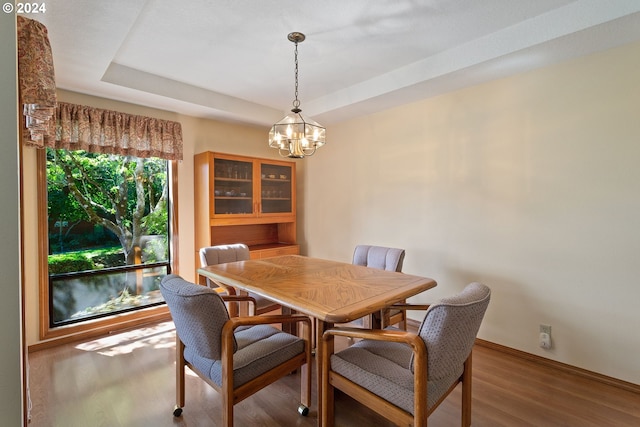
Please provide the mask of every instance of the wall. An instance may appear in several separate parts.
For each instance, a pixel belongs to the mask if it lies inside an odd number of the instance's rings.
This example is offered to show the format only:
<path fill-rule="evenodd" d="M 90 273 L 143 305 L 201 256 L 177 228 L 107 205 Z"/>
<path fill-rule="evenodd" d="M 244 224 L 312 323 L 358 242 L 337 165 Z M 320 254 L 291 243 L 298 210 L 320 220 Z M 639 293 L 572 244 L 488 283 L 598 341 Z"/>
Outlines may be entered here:
<path fill-rule="evenodd" d="M 0 143 L 3 148 L 3 154 L 0 158 L 0 193 L 3 201 L 0 207 L 0 242 L 0 268 L 2 272 L 0 307 L 0 341 L 4 349 L 0 352 L 0 409 L 3 425 L 23 426 L 22 386 L 22 319 L 20 291 L 21 287 L 19 261 L 19 193 L 18 170 L 18 130 L 16 64 L 16 27 L 15 14 L 2 13 L 0 17 L 0 90 Z"/>
<path fill-rule="evenodd" d="M 484 84 L 328 127 L 328 142 L 323 151 L 306 163 L 305 244 L 309 255 L 350 261 L 354 245 L 364 243 L 406 248 L 404 272 L 436 278 L 440 286 L 413 299 L 424 303 L 456 292 L 471 280 L 483 281 L 493 289 L 492 301 L 478 337 L 640 385 L 640 342 L 638 338 L 640 289 L 637 282 L 640 275 L 640 121 L 638 117 L 640 44 L 634 44 L 536 71 Z M 551 324 L 554 347 L 547 352 L 536 345 L 540 323 Z"/>
<path fill-rule="evenodd" d="M 58 101 L 74 103 L 164 119 L 178 121 L 182 124 L 184 146 L 183 151 L 183 160 L 178 165 L 178 172 L 179 269 L 179 273 L 189 280 L 195 280 L 195 274 L 193 212 L 193 157 L 196 153 L 207 150 L 262 157 L 280 158 L 275 152 L 267 147 L 268 127 L 249 126 L 191 117 L 145 107 L 67 91 L 59 90 Z M 26 223 L 24 241 L 26 253 L 36 254 L 38 245 L 36 206 L 36 149 L 26 149 L 24 161 L 25 210 L 24 214 Z M 39 307 L 38 294 L 37 258 L 27 258 L 25 262 L 26 326 L 25 324 L 27 345 L 32 345 L 40 342 L 38 326 Z"/>

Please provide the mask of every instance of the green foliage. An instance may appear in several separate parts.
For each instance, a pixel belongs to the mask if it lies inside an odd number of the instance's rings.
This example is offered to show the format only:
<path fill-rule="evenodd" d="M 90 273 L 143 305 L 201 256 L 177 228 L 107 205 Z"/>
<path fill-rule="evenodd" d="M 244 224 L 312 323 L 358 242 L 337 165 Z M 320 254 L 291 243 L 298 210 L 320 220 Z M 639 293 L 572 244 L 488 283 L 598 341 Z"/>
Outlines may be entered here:
<path fill-rule="evenodd" d="M 102 253 L 92 257 L 92 259 L 97 268 L 104 268 L 120 266 L 126 265 L 122 252 L 120 247 L 116 252 L 106 253 Z"/>
<path fill-rule="evenodd" d="M 95 269 L 95 266 L 92 260 L 81 253 L 68 253 L 49 256 L 49 274 L 55 274 L 91 270 Z"/>
<path fill-rule="evenodd" d="M 81 221 L 90 221 L 115 235 L 122 246 L 123 253 L 130 254 L 140 236 L 152 234 L 168 236 L 167 187 L 167 161 L 156 158 L 139 158 L 131 156 L 121 156 L 79 151 L 55 150 L 47 149 L 47 160 L 48 212 L 51 225 L 57 221 L 67 221 L 69 225 L 65 231 L 61 227 L 55 231 L 57 239 L 56 245 L 61 251 L 70 249 L 87 247 L 92 239 L 88 237 L 83 239 L 75 238 L 77 246 L 72 246 L 74 237 L 70 233 L 73 226 Z"/>
<path fill-rule="evenodd" d="M 98 248 L 89 250 L 69 252 L 60 254 L 49 255 L 48 260 L 49 270 L 49 274 L 56 274 L 101 269 L 103 268 L 124 265 L 124 260 L 122 254 L 122 249 L 119 247 L 110 247 L 108 248 Z"/>
<path fill-rule="evenodd" d="M 163 201 L 158 209 L 148 214 L 142 221 L 142 223 L 146 231 L 146 234 L 153 235 L 157 235 L 168 236 L 168 211 L 166 208 L 166 201 Z"/>

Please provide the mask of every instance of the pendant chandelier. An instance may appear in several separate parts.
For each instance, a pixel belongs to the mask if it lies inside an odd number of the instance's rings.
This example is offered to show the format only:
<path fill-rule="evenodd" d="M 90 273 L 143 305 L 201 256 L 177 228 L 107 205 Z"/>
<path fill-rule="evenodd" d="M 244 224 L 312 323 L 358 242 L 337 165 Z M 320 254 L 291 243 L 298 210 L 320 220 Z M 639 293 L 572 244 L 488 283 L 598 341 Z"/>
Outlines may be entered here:
<path fill-rule="evenodd" d="M 325 144 L 325 128 L 313 120 L 303 116 L 299 107 L 301 102 L 298 99 L 298 44 L 305 40 L 305 35 L 298 32 L 293 32 L 288 35 L 288 40 L 295 44 L 295 98 L 293 102 L 293 108 L 290 113 L 277 123 L 273 125 L 269 133 L 269 147 L 278 149 L 281 156 L 292 158 L 302 158 L 313 155 L 317 149 Z"/>

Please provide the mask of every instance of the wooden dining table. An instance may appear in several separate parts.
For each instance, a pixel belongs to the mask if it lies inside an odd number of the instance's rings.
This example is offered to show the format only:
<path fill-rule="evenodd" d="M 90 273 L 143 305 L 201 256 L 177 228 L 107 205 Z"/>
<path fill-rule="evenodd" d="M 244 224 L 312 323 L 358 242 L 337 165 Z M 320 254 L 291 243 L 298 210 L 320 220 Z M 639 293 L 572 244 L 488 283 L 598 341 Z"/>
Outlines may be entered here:
<path fill-rule="evenodd" d="M 356 320 L 436 286 L 436 282 L 430 278 L 382 270 L 335 261 L 296 255 L 285 255 L 270 258 L 241 261 L 207 266 L 199 269 L 198 273 L 223 285 L 241 291 L 254 293 L 279 303 L 284 308 L 308 315 L 316 319 L 316 342 L 319 343 L 325 330 L 332 327 L 336 323 L 346 323 Z M 317 380 L 319 414 L 320 416 L 321 392 L 321 381 Z M 319 379 L 321 363 L 321 354 L 316 354 L 316 363 Z"/>

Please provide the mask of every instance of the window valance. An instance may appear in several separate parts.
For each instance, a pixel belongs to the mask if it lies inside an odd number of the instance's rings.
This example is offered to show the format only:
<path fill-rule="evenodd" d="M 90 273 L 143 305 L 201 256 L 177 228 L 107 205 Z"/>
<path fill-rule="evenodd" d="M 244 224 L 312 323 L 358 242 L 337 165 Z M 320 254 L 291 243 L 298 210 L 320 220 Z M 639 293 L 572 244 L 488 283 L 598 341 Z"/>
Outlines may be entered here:
<path fill-rule="evenodd" d="M 26 131 L 23 135 L 24 144 L 40 148 L 49 147 L 142 157 L 157 157 L 169 160 L 182 160 L 182 131 L 180 123 L 68 103 L 57 103 L 54 67 L 51 48 L 46 27 L 37 21 L 17 15 L 18 61 L 18 76 L 20 92 L 20 102 L 24 110 Z"/>
<path fill-rule="evenodd" d="M 182 160 L 182 131 L 180 122 L 164 120 L 74 104 L 59 102 L 55 112 L 55 121 L 56 125 L 55 142 L 49 146 L 57 148 L 123 155 L 132 155 L 138 157 L 157 157 L 169 160 Z"/>
<path fill-rule="evenodd" d="M 25 144 L 43 147 L 48 139 L 52 139 L 55 132 L 54 122 L 52 121 L 56 104 L 56 92 L 54 66 L 51 48 L 46 27 L 37 21 L 17 15 L 18 68 L 18 75 L 20 100 L 25 116 L 25 125 L 28 130 L 23 137 Z"/>

